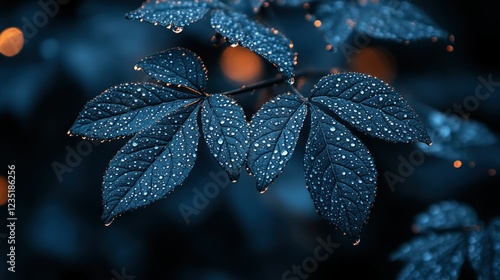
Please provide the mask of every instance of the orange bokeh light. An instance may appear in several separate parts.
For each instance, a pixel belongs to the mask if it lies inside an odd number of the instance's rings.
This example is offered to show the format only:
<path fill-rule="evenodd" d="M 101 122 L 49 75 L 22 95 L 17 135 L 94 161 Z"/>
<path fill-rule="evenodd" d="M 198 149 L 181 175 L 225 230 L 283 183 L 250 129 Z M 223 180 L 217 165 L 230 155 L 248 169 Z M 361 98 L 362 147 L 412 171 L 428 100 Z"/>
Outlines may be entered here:
<path fill-rule="evenodd" d="M 20 52 L 23 47 L 24 43 L 24 37 L 22 32 L 20 29 L 13 27 L 4 30 L 0 35 L 0 53 L 6 56 L 11 57 L 16 55 Z"/>
<path fill-rule="evenodd" d="M 8 195 L 8 182 L 6 177 L 0 175 L 0 205 L 3 205 L 7 203 Z"/>
<path fill-rule="evenodd" d="M 388 83 L 391 83 L 394 79 L 396 75 L 396 62 L 393 55 L 386 50 L 380 47 L 367 47 L 360 50 L 360 52 L 352 56 L 352 59 L 348 69 L 351 71 L 358 72 L 375 76 L 375 77 L 379 78 Z"/>
<path fill-rule="evenodd" d="M 462 162 L 459 160 L 455 160 L 453 164 L 454 167 L 456 168 L 460 168 L 462 166 Z"/>
<path fill-rule="evenodd" d="M 249 83 L 256 82 L 261 76 L 263 72 L 264 68 L 261 58 L 257 55 L 251 51 L 247 49 L 242 47 L 237 46 L 235 47 L 229 47 L 225 49 L 222 55 L 221 60 L 221 67 L 224 74 L 227 78 L 233 81 L 240 83 Z"/>

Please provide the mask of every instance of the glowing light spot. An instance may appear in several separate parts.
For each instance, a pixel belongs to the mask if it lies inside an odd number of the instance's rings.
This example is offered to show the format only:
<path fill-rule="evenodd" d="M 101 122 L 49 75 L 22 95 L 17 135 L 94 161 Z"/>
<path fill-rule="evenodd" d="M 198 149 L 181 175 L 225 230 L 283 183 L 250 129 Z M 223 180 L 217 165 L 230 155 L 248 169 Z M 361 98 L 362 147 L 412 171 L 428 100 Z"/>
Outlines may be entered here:
<path fill-rule="evenodd" d="M 474 168 L 476 164 L 475 163 L 474 161 L 470 161 L 468 165 L 470 168 Z"/>
<path fill-rule="evenodd" d="M 303 6 L 304 9 L 309 9 L 310 8 L 310 4 L 308 3 L 304 3 Z"/>
<path fill-rule="evenodd" d="M 351 62 L 349 66 L 349 70 L 352 71 L 359 72 L 375 76 L 389 83 L 391 83 L 395 78 L 397 70 L 396 60 L 392 54 L 384 48 L 380 47 L 367 47 L 360 50 L 360 52 L 352 56 Z"/>
<path fill-rule="evenodd" d="M 329 45 L 329 44 L 325 46 L 325 48 L 327 51 L 331 51 L 333 49 L 332 45 Z"/>
<path fill-rule="evenodd" d="M 8 182 L 6 177 L 0 175 L 0 205 L 3 205 L 7 203 L 8 195 Z"/>
<path fill-rule="evenodd" d="M 489 168 L 488 173 L 490 176 L 495 176 L 496 174 L 496 170 L 494 169 L 490 169 Z"/>
<path fill-rule="evenodd" d="M 438 38 L 434 36 L 434 37 L 431 38 L 432 43 L 433 42 L 437 42 Z"/>
<path fill-rule="evenodd" d="M 305 17 L 306 20 L 309 21 L 312 19 L 312 15 L 310 14 L 306 14 Z"/>
<path fill-rule="evenodd" d="M 263 72 L 263 63 L 261 58 L 254 53 L 247 49 L 242 47 L 236 46 L 238 47 L 226 48 L 224 51 L 221 58 L 221 67 L 224 74 L 229 79 L 239 83 L 247 83 L 256 82 L 261 76 Z"/>
<path fill-rule="evenodd" d="M 20 29 L 13 27 L 4 30 L 0 35 L 0 53 L 6 56 L 11 57 L 17 55 L 21 50 L 24 44 L 24 37 L 22 32 Z"/>
<path fill-rule="evenodd" d="M 455 36 L 454 35 L 450 35 L 449 37 L 449 41 L 453 43 L 455 40 Z"/>
<path fill-rule="evenodd" d="M 449 52 L 453 52 L 454 51 L 454 47 L 450 45 L 449 44 L 446 48 L 447 51 Z"/>
<path fill-rule="evenodd" d="M 456 168 L 460 168 L 462 166 L 462 162 L 459 160 L 455 160 L 453 164 L 454 167 Z"/>
<path fill-rule="evenodd" d="M 319 28 L 322 24 L 320 20 L 315 20 L 314 22 L 314 26 Z"/>

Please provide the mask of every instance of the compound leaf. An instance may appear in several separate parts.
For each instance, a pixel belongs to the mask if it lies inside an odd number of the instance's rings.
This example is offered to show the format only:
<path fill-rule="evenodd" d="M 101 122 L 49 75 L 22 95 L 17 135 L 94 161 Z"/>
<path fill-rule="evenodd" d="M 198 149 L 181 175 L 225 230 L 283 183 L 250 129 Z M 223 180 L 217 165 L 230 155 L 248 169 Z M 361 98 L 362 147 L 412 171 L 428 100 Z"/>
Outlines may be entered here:
<path fill-rule="evenodd" d="M 205 140 L 212 154 L 226 171 L 232 181 L 238 180 L 241 168 L 245 161 L 247 155 L 249 140 L 249 131 L 243 110 L 234 99 L 220 94 L 215 94 L 206 99 L 202 111 L 202 127 Z"/>
<path fill-rule="evenodd" d="M 215 31 L 226 37 L 228 41 L 234 44 L 238 43 L 263 57 L 278 67 L 280 72 L 292 83 L 294 74 L 295 55 L 291 48 L 292 45 L 290 40 L 276 30 L 250 19 L 244 14 L 233 11 L 229 12 L 221 9 L 215 11 L 211 19 L 211 24 Z"/>
<path fill-rule="evenodd" d="M 281 172 L 291 157 L 296 145 L 307 111 L 307 107 L 303 101 L 295 95 L 289 94 L 283 94 L 276 97 L 263 105 L 261 109 L 253 116 L 250 126 L 250 148 L 247 160 L 247 166 L 249 171 L 256 179 L 257 190 L 263 193 Z"/>
<path fill-rule="evenodd" d="M 201 20 L 211 9 L 217 3 L 211 0 L 193 0 L 171 1 L 168 0 L 158 1 L 149 0 L 144 2 L 141 7 L 126 14 L 126 19 L 131 19 L 150 22 L 152 24 L 164 26 L 176 33 L 178 33 L 182 31 L 184 27 L 194 22 Z"/>
<path fill-rule="evenodd" d="M 199 105 L 192 105 L 178 110 L 155 123 L 152 127 L 137 134 L 131 139 L 124 146 L 111 161 L 104 177 L 103 190 L 103 201 L 104 211 L 102 216 L 104 223 L 109 224 L 118 215 L 148 204 L 163 198 L 185 180 L 195 163 L 199 133 L 197 118 Z"/>
<path fill-rule="evenodd" d="M 112 87 L 87 103 L 70 129 L 69 134 L 84 136 L 93 139 L 112 139 L 133 134 L 150 126 L 160 119 L 172 112 L 197 100 L 199 97 L 198 95 L 181 92 L 159 85 L 147 83 L 127 83 Z"/>
<path fill-rule="evenodd" d="M 200 94 L 204 92 L 208 78 L 207 77 L 207 71 L 205 66 L 199 57 L 194 53 L 189 50 L 182 48 L 173 48 L 155 54 L 142 59 L 136 65 L 133 69 L 142 70 L 148 75 L 167 84 L 174 84 L 195 90 Z"/>
<path fill-rule="evenodd" d="M 359 73 L 339 73 L 341 74 L 329 75 L 324 77 L 317 83 L 312 91 L 311 99 L 321 103 L 329 108 L 341 118 L 357 129 L 367 134 L 387 141 L 409 143 L 420 141 L 421 142 L 432 143 L 426 129 L 415 112 L 402 97 L 399 93 L 383 81 L 372 76 Z"/>
<path fill-rule="evenodd" d="M 496 218 L 491 221 L 486 229 L 480 231 L 472 232 L 469 241 L 469 259 L 473 268 L 475 269 L 479 280 L 500 279 L 500 218 Z"/>
<path fill-rule="evenodd" d="M 336 51 L 354 30 L 368 35 L 374 38 L 394 40 L 397 41 L 413 41 L 421 39 L 434 37 L 439 38 L 445 38 L 448 34 L 440 28 L 419 8 L 407 1 L 336 1 L 323 3 L 318 6 L 317 11 L 315 15 L 321 22 L 320 30 L 324 32 L 326 40 Z"/>
<path fill-rule="evenodd" d="M 373 158 L 363 143 L 344 126 L 312 105 L 311 110 L 311 126 L 304 156 L 304 171 L 307 187 L 312 197 L 316 208 L 320 215 L 345 234 L 355 243 L 359 242 L 360 231 L 368 216 L 375 199 L 377 171 L 375 167 Z"/>

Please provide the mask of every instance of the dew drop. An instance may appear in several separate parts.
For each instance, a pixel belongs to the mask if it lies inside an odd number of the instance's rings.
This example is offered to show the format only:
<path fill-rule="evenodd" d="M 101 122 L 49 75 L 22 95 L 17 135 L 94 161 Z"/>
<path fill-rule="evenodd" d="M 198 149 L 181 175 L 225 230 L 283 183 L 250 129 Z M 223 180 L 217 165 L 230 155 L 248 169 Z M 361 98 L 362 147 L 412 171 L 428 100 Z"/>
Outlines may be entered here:
<path fill-rule="evenodd" d="M 218 144 L 221 145 L 222 145 L 224 141 L 223 140 L 221 136 L 217 141 Z"/>
<path fill-rule="evenodd" d="M 263 194 L 268 190 L 269 186 L 266 186 L 263 190 L 259 191 L 259 194 Z"/>
<path fill-rule="evenodd" d="M 336 128 L 332 126 L 331 128 L 330 126 L 330 131 L 333 132 L 337 129 Z"/>
<path fill-rule="evenodd" d="M 136 142 L 132 142 L 132 146 L 135 147 L 139 144 Z"/>
<path fill-rule="evenodd" d="M 173 32 L 179 34 L 177 33 L 181 33 L 183 31 L 183 27 L 179 26 L 177 27 L 173 27 L 172 30 Z"/>
<path fill-rule="evenodd" d="M 281 152 L 281 155 L 284 156 L 288 155 L 288 151 L 285 150 Z"/>

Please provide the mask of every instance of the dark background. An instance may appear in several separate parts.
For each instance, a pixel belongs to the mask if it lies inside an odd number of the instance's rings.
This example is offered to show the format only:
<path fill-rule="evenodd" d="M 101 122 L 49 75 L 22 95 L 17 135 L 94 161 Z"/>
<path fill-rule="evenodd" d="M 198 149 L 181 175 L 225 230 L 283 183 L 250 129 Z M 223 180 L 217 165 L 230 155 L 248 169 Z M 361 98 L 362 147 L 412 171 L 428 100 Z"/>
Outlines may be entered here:
<path fill-rule="evenodd" d="M 361 243 L 356 247 L 318 216 L 306 189 L 302 171 L 302 159 L 305 137 L 301 137 L 294 155 L 282 174 L 264 195 L 255 191 L 254 180 L 243 171 L 239 181 L 220 190 L 220 194 L 186 224 L 178 208 L 181 203 L 192 204 L 195 188 L 200 190 L 212 180 L 208 173 L 221 171 L 201 140 L 197 162 L 185 184 L 163 200 L 119 217 L 111 226 L 105 227 L 101 220 L 101 178 L 109 161 L 126 140 L 98 144 L 59 180 L 53 168 L 54 162 L 67 164 L 68 154 L 87 142 L 65 135 L 85 103 L 107 88 L 120 83 L 145 80 L 143 74 L 132 69 L 140 58 L 170 47 L 183 46 L 200 54 L 209 71 L 209 91 L 215 92 L 239 87 L 221 74 L 218 59 L 225 46 L 214 47 L 210 40 L 213 33 L 206 20 L 194 24 L 178 34 L 150 24 L 126 20 L 122 15 L 140 6 L 140 1 L 70 1 L 25 44 L 21 52 L 13 57 L 0 56 L 0 81 L 1 174 L 6 175 L 7 165 L 16 164 L 17 248 L 16 278 L 6 271 L 6 241 L 0 243 L 0 279 L 114 279 L 123 270 L 139 279 L 281 279 L 283 272 L 313 255 L 318 237 L 325 240 L 329 237 L 341 245 L 308 279 L 334 279 L 346 275 L 353 278 L 366 275 L 374 279 L 394 279 L 403 264 L 389 261 L 389 254 L 413 237 L 411 226 L 414 216 L 436 202 L 452 199 L 470 204 L 484 222 L 500 215 L 500 174 L 492 176 L 491 169 L 500 171 L 500 150 L 497 140 L 483 145 L 481 140 L 499 133 L 500 98 L 497 90 L 470 115 L 471 121 L 483 123 L 485 132 L 475 126 L 466 131 L 457 130 L 456 137 L 469 136 L 478 141 L 468 146 L 451 141 L 440 153 L 429 155 L 403 183 L 397 183 L 393 192 L 382 175 L 389 171 L 397 174 L 400 156 L 405 158 L 419 147 L 365 139 L 375 158 L 379 174 L 378 194 L 369 221 L 362 231 Z M 500 33 L 498 11 L 491 1 L 413 1 L 442 27 L 454 35 L 453 52 L 445 50 L 449 42 L 424 40 L 409 45 L 372 39 L 368 48 L 384 51 L 391 60 L 391 84 L 415 105 L 424 104 L 443 112 L 472 95 L 479 84 L 477 77 L 492 75 L 494 81 L 500 81 L 498 47 L 494 40 Z M 274 7 L 282 30 L 293 40 L 299 55 L 299 67 L 354 69 L 340 54 L 326 52 L 320 33 L 304 18 L 305 10 Z M 0 5 L 0 31 L 12 26 L 23 27 L 23 17 L 29 20 L 41 9 L 36 1 L 25 2 L 3 1 Z M 250 116 L 269 92 L 264 91 L 238 99 Z M 466 263 L 460 279 L 474 279 L 474 273 Z M 360 71 L 372 69 L 372 60 L 360 60 Z M 266 64 L 266 77 L 273 77 L 275 69 Z M 0 217 L 5 221 L 7 208 L 0 205 Z M 464 162 L 461 168 L 452 167 L 455 159 Z M 8 231 L 0 226 L 0 234 Z"/>

